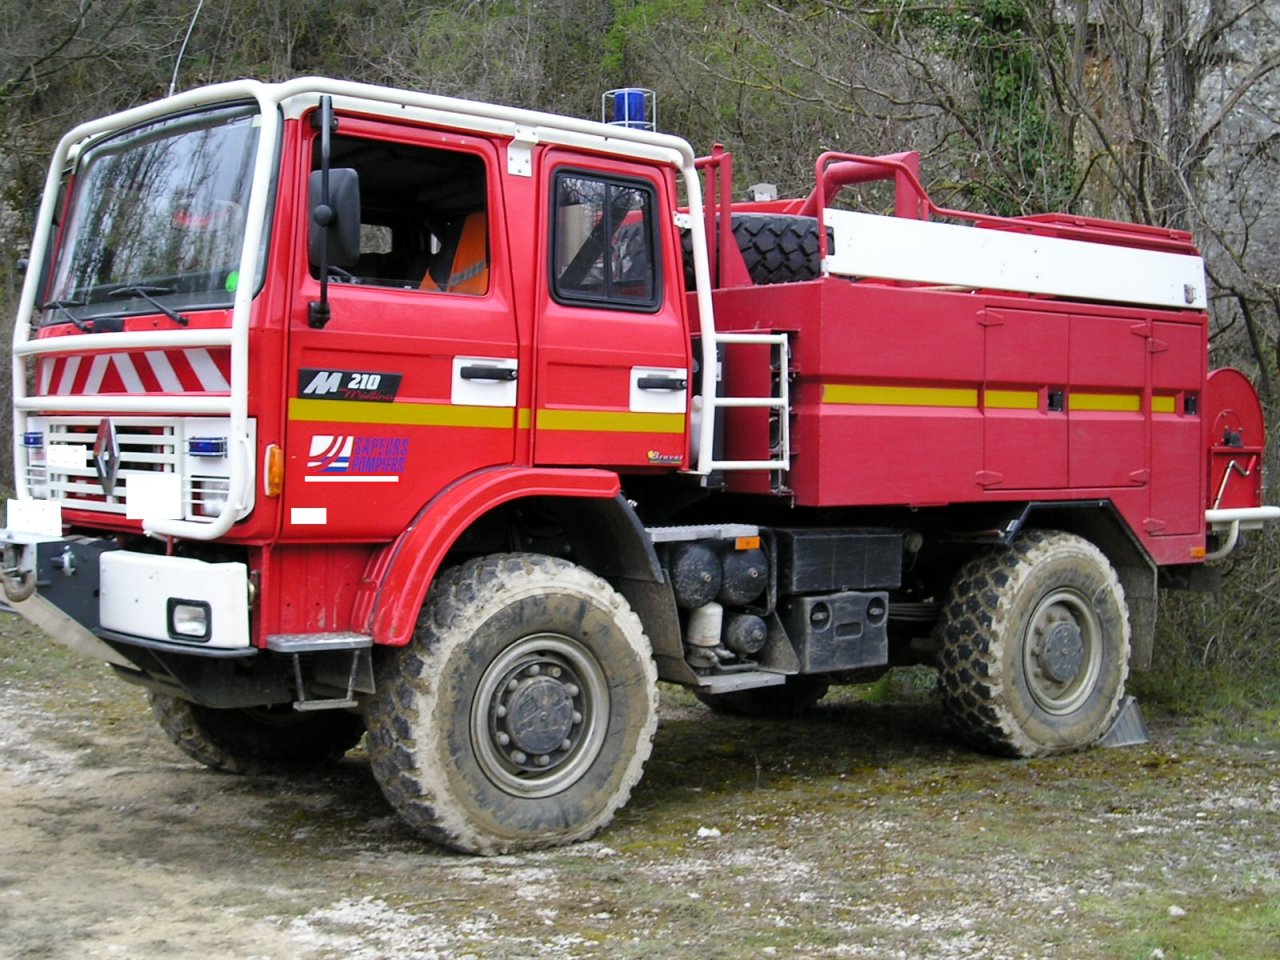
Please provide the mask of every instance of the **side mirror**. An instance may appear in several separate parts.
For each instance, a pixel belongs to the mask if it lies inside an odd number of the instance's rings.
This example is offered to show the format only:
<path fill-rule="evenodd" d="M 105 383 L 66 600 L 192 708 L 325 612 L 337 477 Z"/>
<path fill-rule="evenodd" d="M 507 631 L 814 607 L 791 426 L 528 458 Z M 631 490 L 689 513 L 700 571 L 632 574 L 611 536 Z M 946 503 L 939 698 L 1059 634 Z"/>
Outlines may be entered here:
<path fill-rule="evenodd" d="M 308 239 L 309 260 L 312 266 L 318 268 L 325 264 L 344 267 L 354 265 L 360 256 L 360 197 L 359 174 L 353 168 L 333 168 L 328 171 L 328 199 L 324 202 L 323 171 L 313 171 L 309 178 L 308 201 L 311 217 Z"/>

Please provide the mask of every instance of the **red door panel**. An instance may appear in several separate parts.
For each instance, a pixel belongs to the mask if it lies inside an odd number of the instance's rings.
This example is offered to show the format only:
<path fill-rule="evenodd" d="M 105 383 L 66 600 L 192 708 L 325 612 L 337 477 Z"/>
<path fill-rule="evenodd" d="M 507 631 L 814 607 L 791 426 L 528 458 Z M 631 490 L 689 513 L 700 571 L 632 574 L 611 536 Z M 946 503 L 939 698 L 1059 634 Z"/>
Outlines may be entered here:
<path fill-rule="evenodd" d="M 545 153 L 541 173 L 545 194 L 545 226 L 537 231 L 545 246 L 537 262 L 546 265 L 537 319 L 533 457 L 536 464 L 626 467 L 684 465 L 687 461 L 688 400 L 691 375 L 690 344 L 685 325 L 682 278 L 668 222 L 661 213 L 672 208 L 669 181 L 649 168 L 612 161 L 601 167 L 582 157 L 552 150 Z"/>

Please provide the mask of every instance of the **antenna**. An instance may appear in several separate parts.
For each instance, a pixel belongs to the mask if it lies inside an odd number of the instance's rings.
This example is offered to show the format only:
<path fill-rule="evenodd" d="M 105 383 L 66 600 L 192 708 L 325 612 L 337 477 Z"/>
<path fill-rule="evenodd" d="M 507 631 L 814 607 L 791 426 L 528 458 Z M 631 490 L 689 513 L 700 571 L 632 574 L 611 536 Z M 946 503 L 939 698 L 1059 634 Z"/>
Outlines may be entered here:
<path fill-rule="evenodd" d="M 204 0 L 199 0 L 188 27 L 181 47 L 176 60 L 172 78 L 168 93 L 169 96 L 173 96 L 176 91 L 176 87 L 179 69 L 196 22 L 202 9 Z"/>

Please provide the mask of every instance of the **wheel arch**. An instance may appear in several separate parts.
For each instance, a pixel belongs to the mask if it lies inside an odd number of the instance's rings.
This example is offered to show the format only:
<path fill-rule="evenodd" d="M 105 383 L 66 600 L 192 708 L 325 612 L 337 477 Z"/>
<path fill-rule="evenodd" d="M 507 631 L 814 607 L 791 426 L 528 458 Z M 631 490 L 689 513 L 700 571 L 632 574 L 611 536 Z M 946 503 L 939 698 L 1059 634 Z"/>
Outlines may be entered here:
<path fill-rule="evenodd" d="M 657 654 L 663 646 L 662 596 L 666 586 L 656 553 L 635 511 L 622 495 L 618 476 L 610 471 L 595 470 L 518 468 L 487 471 L 465 478 L 426 503 L 403 534 L 376 557 L 365 576 L 366 586 L 356 611 L 356 622 L 364 623 L 378 645 L 401 646 L 408 643 L 431 583 L 453 556 L 510 550 L 516 516 L 530 511 L 554 527 L 556 535 L 548 538 L 544 552 L 562 555 L 615 584 L 643 620 Z"/>

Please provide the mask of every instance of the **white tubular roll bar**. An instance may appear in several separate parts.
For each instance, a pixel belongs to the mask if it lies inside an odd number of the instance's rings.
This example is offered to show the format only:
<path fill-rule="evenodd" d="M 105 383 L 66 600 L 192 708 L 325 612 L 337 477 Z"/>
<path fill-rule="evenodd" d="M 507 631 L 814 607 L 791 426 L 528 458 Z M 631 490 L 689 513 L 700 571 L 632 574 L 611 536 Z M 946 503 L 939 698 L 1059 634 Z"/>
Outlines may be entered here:
<path fill-rule="evenodd" d="M 261 125 L 246 220 L 246 233 L 239 266 L 241 282 L 236 289 L 230 330 L 93 334 L 38 340 L 31 337 L 31 323 L 41 271 L 32 269 L 26 276 L 13 334 L 14 457 L 19 463 L 27 416 L 33 411 L 73 410 L 91 413 L 136 413 L 155 408 L 154 397 L 31 397 L 27 390 L 25 364 L 27 357 L 84 351 L 148 349 L 170 346 L 229 346 L 231 357 L 230 393 L 226 398 L 174 398 L 164 403 L 171 412 L 217 415 L 230 417 L 230 490 L 224 510 L 208 524 L 181 520 L 157 520 L 144 523 L 144 532 L 153 535 L 209 540 L 225 535 L 247 502 L 254 480 L 254 465 L 247 426 L 248 368 L 248 335 L 252 298 L 258 286 L 259 257 L 279 147 L 280 117 L 267 85 L 245 80 L 202 88 L 77 126 L 62 138 L 52 158 L 32 246 L 32 263 L 41 263 L 51 240 L 53 218 L 62 174 L 74 149 L 94 137 L 184 110 L 236 100 L 257 100 L 261 111 Z M 24 471 L 16 471 L 16 492 L 19 499 L 31 497 Z"/>

